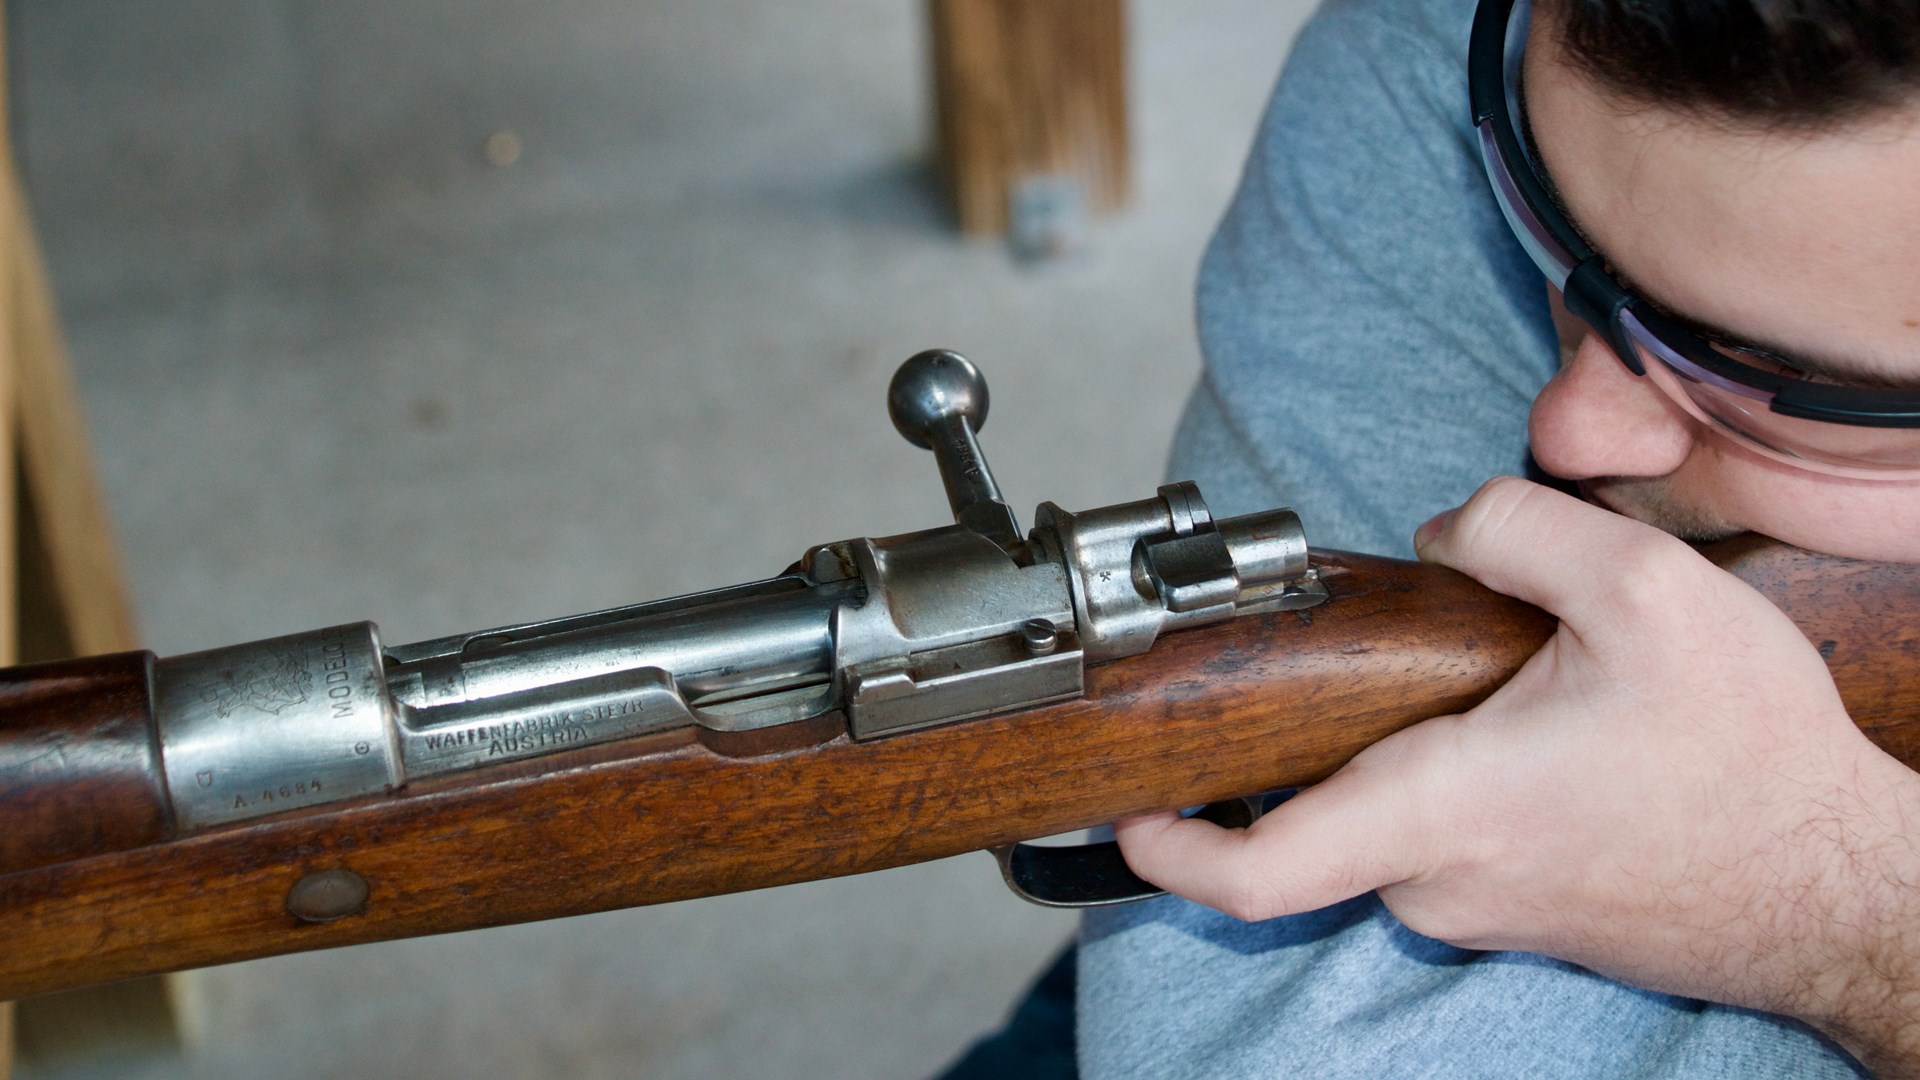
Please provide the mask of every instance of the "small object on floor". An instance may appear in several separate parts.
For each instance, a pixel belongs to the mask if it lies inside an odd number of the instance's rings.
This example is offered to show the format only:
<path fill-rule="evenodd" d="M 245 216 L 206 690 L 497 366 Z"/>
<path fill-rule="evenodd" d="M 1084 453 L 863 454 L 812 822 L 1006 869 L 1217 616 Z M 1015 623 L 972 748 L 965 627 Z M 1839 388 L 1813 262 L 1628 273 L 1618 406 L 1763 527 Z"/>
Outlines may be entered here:
<path fill-rule="evenodd" d="M 1072 175 L 1034 175 L 1016 182 L 1012 189 L 1009 240 L 1015 254 L 1021 261 L 1037 262 L 1059 259 L 1080 251 L 1085 247 L 1087 214 L 1083 183 Z"/>
<path fill-rule="evenodd" d="M 523 149 L 522 140 L 512 129 L 501 129 L 489 135 L 484 144 L 484 153 L 488 162 L 494 166 L 503 168 L 513 165 L 520 159 Z"/>

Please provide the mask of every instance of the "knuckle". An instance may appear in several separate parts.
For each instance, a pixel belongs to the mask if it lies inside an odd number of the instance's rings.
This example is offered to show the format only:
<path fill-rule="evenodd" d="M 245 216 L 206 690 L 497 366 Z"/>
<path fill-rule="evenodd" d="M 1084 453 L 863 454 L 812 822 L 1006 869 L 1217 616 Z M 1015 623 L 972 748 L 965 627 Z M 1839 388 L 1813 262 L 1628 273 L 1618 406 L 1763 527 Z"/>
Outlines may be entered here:
<path fill-rule="evenodd" d="M 1617 548 L 1609 574 L 1611 582 L 1608 590 L 1615 609 L 1630 619 L 1658 618 L 1676 613 L 1684 604 L 1685 598 L 1698 588 L 1707 564 L 1681 541 L 1648 528 L 1635 542 Z"/>
<path fill-rule="evenodd" d="M 1526 513 L 1534 501 L 1540 497 L 1541 491 L 1536 485 L 1518 477 L 1500 476 L 1487 481 L 1461 506 L 1453 530 L 1465 544 L 1472 545 L 1504 532 Z"/>
<path fill-rule="evenodd" d="M 1526 500 L 1541 490 L 1537 485 L 1518 476 L 1508 475 L 1499 475 L 1485 481 L 1470 500 L 1502 501 L 1515 502 Z"/>

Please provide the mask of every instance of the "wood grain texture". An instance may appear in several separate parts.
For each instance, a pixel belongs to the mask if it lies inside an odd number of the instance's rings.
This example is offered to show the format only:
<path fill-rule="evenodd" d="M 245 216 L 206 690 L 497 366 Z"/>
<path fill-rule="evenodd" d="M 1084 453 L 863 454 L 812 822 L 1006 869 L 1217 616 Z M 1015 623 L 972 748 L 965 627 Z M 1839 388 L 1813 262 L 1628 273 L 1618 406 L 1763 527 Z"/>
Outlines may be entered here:
<path fill-rule="evenodd" d="M 103 851 L 120 850 L 163 842 L 173 834 L 150 701 L 152 653 L 134 652 L 0 669 L 0 823 L 0 868 L 58 862 Z"/>
<path fill-rule="evenodd" d="M 1030 176 L 1078 178 L 1090 211 L 1115 210 L 1128 199 L 1131 186 L 1125 59 L 1125 11 L 1121 0 L 929 0 L 929 16 L 939 157 L 963 232 L 996 233 L 1008 228 L 1011 187 Z"/>
<path fill-rule="evenodd" d="M 0 996 L 273 954 L 549 918 L 876 870 L 1091 825 L 1129 814 L 1321 780 L 1367 745 L 1417 720 L 1469 708 L 1506 680 L 1554 629 L 1550 617 L 1441 568 L 1337 553 L 1317 559 L 1334 598 L 1313 611 L 1259 615 L 1166 637 L 1148 654 L 1091 669 L 1084 699 L 866 744 L 845 742 L 758 758 L 721 757 L 682 733 L 413 786 L 404 794 L 0 876 Z M 1902 730 L 1920 683 L 1908 617 L 1920 592 L 1920 568 L 1873 566 L 1744 548 L 1731 556 L 1827 650 L 1837 680 L 1863 729 L 1913 762 L 1914 743 Z M 284 910 L 288 890 L 307 873 L 343 866 L 361 875 L 372 888 L 363 913 L 321 924 L 302 923 Z"/>

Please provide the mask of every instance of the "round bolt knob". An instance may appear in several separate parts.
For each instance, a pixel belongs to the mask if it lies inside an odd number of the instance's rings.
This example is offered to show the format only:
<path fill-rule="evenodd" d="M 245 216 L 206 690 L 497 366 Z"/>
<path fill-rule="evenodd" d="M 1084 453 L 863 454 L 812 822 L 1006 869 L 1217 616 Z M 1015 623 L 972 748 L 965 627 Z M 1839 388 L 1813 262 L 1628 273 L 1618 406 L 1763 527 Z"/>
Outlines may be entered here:
<path fill-rule="evenodd" d="M 965 418 L 976 432 L 984 424 L 988 409 L 988 390 L 984 377 L 970 361 L 952 350 L 936 349 L 920 353 L 907 360 L 894 375 L 888 390 L 888 410 L 895 427 L 908 441 L 922 448 L 931 447 L 929 431 L 937 423 L 955 415 Z"/>

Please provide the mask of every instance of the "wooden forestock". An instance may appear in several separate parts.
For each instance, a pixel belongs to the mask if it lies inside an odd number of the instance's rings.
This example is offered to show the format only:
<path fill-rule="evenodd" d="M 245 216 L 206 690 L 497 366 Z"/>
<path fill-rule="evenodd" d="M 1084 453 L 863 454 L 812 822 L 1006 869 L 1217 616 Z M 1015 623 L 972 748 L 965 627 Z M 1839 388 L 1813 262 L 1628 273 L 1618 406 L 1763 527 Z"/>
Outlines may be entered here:
<path fill-rule="evenodd" d="M 157 773 L 144 735 L 143 653 L 71 666 L 62 689 L 14 680 L 0 687 L 0 834 L 0 860 L 0 899 L 0 1000 L 148 973 L 304 950 L 476 928 L 724 893 L 887 868 L 1100 823 L 1131 813 L 1203 802 L 1322 779 L 1369 744 L 1413 722 L 1471 707 L 1507 679 L 1553 630 L 1551 618 L 1444 569 L 1334 553 L 1318 558 L 1333 599 L 1310 612 L 1261 615 L 1164 637 L 1148 654 L 1090 669 L 1084 699 L 864 744 L 844 740 L 756 759 L 719 756 L 686 735 L 667 735 L 412 785 L 401 793 L 172 840 L 152 798 Z M 1920 761 L 1920 726 L 1908 722 L 1920 692 L 1920 567 L 1852 563 L 1739 539 L 1711 553 L 1786 609 L 1826 657 L 1854 718 L 1875 741 L 1910 764 Z M 96 752 L 91 792 L 38 793 L 30 765 L 6 749 L 64 724 Z M 303 922 L 287 912 L 289 889 L 311 872 L 349 868 L 370 885 L 364 909 L 331 922 Z M 98 697 L 78 692 L 97 679 Z"/>

